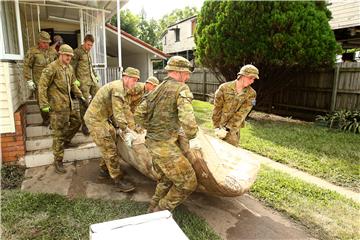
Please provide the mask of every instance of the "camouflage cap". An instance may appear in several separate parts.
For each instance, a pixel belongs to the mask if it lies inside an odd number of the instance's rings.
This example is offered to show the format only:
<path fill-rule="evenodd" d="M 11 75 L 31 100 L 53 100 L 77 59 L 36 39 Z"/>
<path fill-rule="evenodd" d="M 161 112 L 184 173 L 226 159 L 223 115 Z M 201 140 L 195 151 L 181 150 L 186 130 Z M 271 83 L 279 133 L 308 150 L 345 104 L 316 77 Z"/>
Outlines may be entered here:
<path fill-rule="evenodd" d="M 64 44 L 60 46 L 59 50 L 59 54 L 64 54 L 74 56 L 72 47 L 66 44 Z"/>
<path fill-rule="evenodd" d="M 50 43 L 51 41 L 51 39 L 50 34 L 45 31 L 41 31 L 39 34 L 39 40 L 37 41 L 41 42 L 39 41 Z"/>
<path fill-rule="evenodd" d="M 172 71 L 182 71 L 191 73 L 190 69 L 192 68 L 190 63 L 186 58 L 179 56 L 174 56 L 169 59 L 165 68 L 165 70 Z"/>
<path fill-rule="evenodd" d="M 140 79 L 140 71 L 138 69 L 130 67 L 127 67 L 123 73 L 124 76 L 127 76 L 136 78 Z"/>
<path fill-rule="evenodd" d="M 159 85 L 159 81 L 156 77 L 152 76 L 150 77 L 146 80 L 146 83 L 150 83 L 154 85 L 155 86 Z"/>
<path fill-rule="evenodd" d="M 244 65 L 240 70 L 237 75 L 239 76 L 240 75 L 251 77 L 256 77 L 254 78 L 259 79 L 259 71 L 254 65 L 248 64 L 246 65 Z"/>

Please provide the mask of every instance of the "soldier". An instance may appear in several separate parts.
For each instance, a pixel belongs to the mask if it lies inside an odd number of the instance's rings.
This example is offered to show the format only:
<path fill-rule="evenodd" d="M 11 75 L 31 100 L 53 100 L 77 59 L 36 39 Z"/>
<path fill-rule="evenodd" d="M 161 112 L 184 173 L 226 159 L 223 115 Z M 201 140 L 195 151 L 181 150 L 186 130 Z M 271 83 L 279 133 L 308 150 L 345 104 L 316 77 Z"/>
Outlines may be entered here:
<path fill-rule="evenodd" d="M 103 157 L 100 162 L 100 173 L 99 178 L 111 177 L 118 190 L 124 192 L 129 192 L 134 190 L 135 186 L 124 178 L 124 173 L 120 168 L 120 157 L 117 153 L 116 142 L 116 128 L 119 128 L 123 131 L 127 132 L 127 128 L 134 129 L 135 127 L 135 123 L 129 105 L 129 90 L 133 89 L 140 76 L 140 70 L 129 67 L 124 71 L 122 80 L 114 81 L 103 86 L 100 89 L 92 101 L 84 117 L 85 122 L 89 129 L 92 138 L 99 148 Z"/>
<path fill-rule="evenodd" d="M 137 82 L 135 86 L 130 92 L 130 102 L 131 112 L 133 113 L 135 112 L 135 108 L 139 105 L 141 101 L 143 96 L 148 93 L 152 91 L 159 85 L 159 81 L 156 77 L 152 76 L 148 78 L 145 83 L 139 82 Z"/>
<path fill-rule="evenodd" d="M 80 83 L 76 80 L 74 72 L 70 62 L 73 55 L 73 50 L 69 45 L 63 44 L 59 50 L 59 59 L 49 64 L 43 71 L 39 83 L 39 100 L 40 108 L 42 112 L 50 113 L 50 118 L 53 140 L 53 144 L 54 164 L 56 172 L 61 174 L 66 173 L 66 171 L 63 166 L 64 147 L 69 146 L 71 140 L 78 130 L 81 124 L 79 112 L 74 109 L 74 105 L 71 97 L 71 93 L 82 101 L 86 101 L 78 87 Z"/>
<path fill-rule="evenodd" d="M 233 145 L 238 146 L 240 138 L 240 128 L 244 127 L 245 123 L 245 118 L 255 104 L 256 94 L 255 90 L 250 86 L 254 81 L 255 79 L 259 79 L 259 70 L 254 66 L 249 64 L 242 67 L 237 75 L 237 79 L 233 81 L 222 84 L 215 93 L 214 106 L 212 118 L 216 136 Z"/>
<path fill-rule="evenodd" d="M 46 31 L 41 31 L 39 34 L 38 47 L 33 47 L 28 50 L 23 63 L 23 74 L 24 78 L 27 82 L 27 84 L 30 90 L 34 91 L 37 102 L 39 105 L 38 89 L 38 85 L 41 75 L 43 69 L 50 63 L 54 61 L 57 57 L 57 52 L 53 49 L 48 47 L 51 41 L 50 36 Z M 49 115 L 46 113 L 41 111 L 41 115 L 43 120 L 42 125 L 44 126 L 48 126 L 50 122 L 49 119 Z"/>
<path fill-rule="evenodd" d="M 80 89 L 84 97 L 89 101 L 94 97 L 99 88 L 98 81 L 99 83 L 99 78 L 96 74 L 93 68 L 92 63 L 90 52 L 94 42 L 94 37 L 89 34 L 84 37 L 84 43 L 79 47 L 74 50 L 74 56 L 71 63 L 74 69 L 77 79 L 81 82 Z M 87 128 L 83 118 L 86 111 L 86 107 L 84 104 L 80 104 L 80 110 L 82 125 L 82 131 L 84 135 L 89 135 L 88 127 Z"/>
<path fill-rule="evenodd" d="M 53 40 L 54 43 L 53 44 L 52 46 L 51 44 L 51 48 L 55 50 L 57 52 L 58 52 L 60 47 L 64 42 L 63 41 L 63 37 L 62 39 L 61 35 L 54 35 Z"/>
<path fill-rule="evenodd" d="M 177 142 L 181 127 L 186 135 L 187 139 L 192 139 L 197 135 L 198 128 L 191 103 L 193 96 L 189 88 L 185 83 L 190 77 L 190 62 L 181 56 L 173 56 L 169 60 L 165 68 L 168 72 L 168 76 L 165 79 L 155 90 L 148 94 L 137 108 L 135 114 L 135 121 L 147 130 L 146 141 L 145 143 L 152 156 L 153 166 L 159 178 L 157 184 L 156 189 L 149 206 L 148 212 L 158 211 L 166 209 L 171 211 L 188 197 L 197 188 L 197 180 L 194 169 L 189 161 L 183 154 Z"/>

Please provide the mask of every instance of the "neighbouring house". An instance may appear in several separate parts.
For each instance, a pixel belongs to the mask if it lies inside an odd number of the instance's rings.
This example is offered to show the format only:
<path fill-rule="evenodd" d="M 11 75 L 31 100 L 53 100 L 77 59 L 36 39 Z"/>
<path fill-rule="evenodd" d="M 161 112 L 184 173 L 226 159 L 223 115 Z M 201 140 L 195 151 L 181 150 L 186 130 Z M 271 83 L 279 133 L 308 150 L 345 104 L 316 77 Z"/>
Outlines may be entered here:
<path fill-rule="evenodd" d="M 163 51 L 167 54 L 172 55 L 179 55 L 184 57 L 191 61 L 195 60 L 194 59 L 194 53 L 196 48 L 194 40 L 194 37 L 196 25 L 196 16 L 194 16 L 184 19 L 172 25 L 167 27 L 167 29 L 162 35 L 161 42 L 162 40 Z"/>
<path fill-rule="evenodd" d="M 131 66 L 141 69 L 141 81 L 145 81 L 149 76 L 153 75 L 153 61 L 166 60 L 168 55 L 159 50 L 123 31 L 118 32 L 117 28 L 106 23 L 117 11 L 119 2 L 122 8 L 129 0 L 73 1 L 62 0 L 54 1 L 43 0 L 45 1 L 11 0 L 13 1 L 0 1 L 0 130 L 1 162 L 5 163 L 23 161 L 28 167 L 48 164 L 52 162 L 50 129 L 39 125 L 40 119 L 39 110 L 34 101 L 29 99 L 30 94 L 23 79 L 22 66 L 24 55 L 30 47 L 36 45 L 38 32 L 42 30 L 49 32 L 51 36 L 59 34 L 64 38 L 64 42 L 75 48 L 80 45 L 84 36 L 89 33 L 93 34 L 95 38 L 94 46 L 91 52 L 95 69 L 101 77 L 101 85 L 121 77 L 120 64 L 124 68 Z M 99 153 L 91 139 L 76 135 L 74 141 L 80 143 L 90 143 L 79 149 L 65 150 L 65 161 L 79 160 L 99 157 Z M 121 52 L 118 48 L 119 42 L 121 46 Z"/>

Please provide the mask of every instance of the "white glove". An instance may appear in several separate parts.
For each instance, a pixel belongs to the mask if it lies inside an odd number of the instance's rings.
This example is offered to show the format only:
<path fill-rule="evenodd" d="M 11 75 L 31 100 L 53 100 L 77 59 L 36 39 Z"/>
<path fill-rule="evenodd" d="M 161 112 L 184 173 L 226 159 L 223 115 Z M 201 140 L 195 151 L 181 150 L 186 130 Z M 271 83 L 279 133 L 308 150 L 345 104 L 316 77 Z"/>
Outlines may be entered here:
<path fill-rule="evenodd" d="M 35 90 L 36 88 L 36 86 L 33 80 L 28 80 L 30 81 L 27 81 L 28 88 L 31 90 Z"/>
<path fill-rule="evenodd" d="M 136 134 L 132 131 L 129 129 L 128 128 L 124 136 L 124 140 L 127 146 L 131 148 L 132 146 L 133 141 L 136 139 Z"/>
<path fill-rule="evenodd" d="M 225 128 L 215 128 L 215 134 L 218 138 L 223 139 L 225 138 L 228 132 L 227 132 Z"/>
<path fill-rule="evenodd" d="M 190 148 L 195 149 L 201 149 L 201 145 L 199 140 L 196 138 L 189 140 L 189 142 Z"/>

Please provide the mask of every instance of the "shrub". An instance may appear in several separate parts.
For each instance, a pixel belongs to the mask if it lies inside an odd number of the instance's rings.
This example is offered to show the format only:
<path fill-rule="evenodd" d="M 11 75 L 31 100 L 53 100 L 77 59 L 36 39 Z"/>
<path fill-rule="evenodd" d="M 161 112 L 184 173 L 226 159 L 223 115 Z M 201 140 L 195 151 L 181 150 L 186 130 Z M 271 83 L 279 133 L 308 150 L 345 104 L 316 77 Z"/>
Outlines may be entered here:
<path fill-rule="evenodd" d="M 316 121 L 325 123 L 327 127 L 332 128 L 338 128 L 344 131 L 346 131 L 356 133 L 360 133 L 360 111 L 359 111 L 340 110 L 335 112 L 329 113 L 324 116 L 317 116 Z"/>

